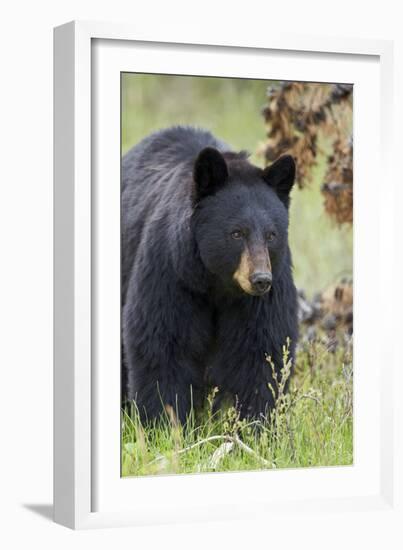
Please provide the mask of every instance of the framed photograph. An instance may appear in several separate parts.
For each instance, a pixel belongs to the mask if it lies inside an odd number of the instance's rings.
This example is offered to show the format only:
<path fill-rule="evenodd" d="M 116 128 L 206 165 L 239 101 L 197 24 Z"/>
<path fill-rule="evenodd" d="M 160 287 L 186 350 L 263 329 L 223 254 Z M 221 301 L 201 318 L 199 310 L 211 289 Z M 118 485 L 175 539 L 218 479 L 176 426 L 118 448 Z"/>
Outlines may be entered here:
<path fill-rule="evenodd" d="M 390 343 L 391 300 L 388 292 L 397 282 L 392 267 L 395 243 L 390 212 L 395 184 L 391 134 L 393 114 L 392 42 L 276 35 L 261 41 L 211 37 L 150 36 L 125 25 L 73 22 L 54 29 L 55 286 L 54 487 L 55 521 L 72 528 L 80 528 L 212 520 L 261 518 L 268 523 L 287 509 L 287 515 L 364 512 L 397 522 L 397 469 L 394 435 L 398 420 L 392 388 L 397 355 Z"/>

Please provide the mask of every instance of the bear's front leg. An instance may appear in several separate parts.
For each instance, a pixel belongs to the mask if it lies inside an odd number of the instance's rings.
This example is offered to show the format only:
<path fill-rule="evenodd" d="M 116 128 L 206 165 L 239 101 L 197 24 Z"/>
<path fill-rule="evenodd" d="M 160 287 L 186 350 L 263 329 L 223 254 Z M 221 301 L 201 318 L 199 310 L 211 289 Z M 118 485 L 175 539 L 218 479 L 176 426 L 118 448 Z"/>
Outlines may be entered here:
<path fill-rule="evenodd" d="M 173 415 L 184 424 L 193 406 L 199 402 L 203 391 L 204 377 L 204 356 L 209 335 L 209 320 L 206 307 L 185 290 L 169 281 L 169 277 L 163 277 L 151 289 L 148 282 L 134 272 L 123 311 L 123 337 L 124 359 L 127 382 L 126 394 L 129 401 L 135 401 L 142 421 L 148 421 L 166 414 Z"/>
<path fill-rule="evenodd" d="M 220 392 L 232 394 L 236 405 L 239 410 L 241 418 L 266 419 L 275 405 L 278 387 L 282 375 L 283 361 L 283 346 L 287 345 L 287 338 L 295 337 L 296 333 L 293 327 L 289 327 L 277 317 L 273 318 L 269 298 L 254 297 L 238 301 L 220 312 L 217 330 L 217 351 L 211 370 L 212 383 L 218 387 Z M 289 351 L 293 360 L 295 343 L 291 342 Z"/>

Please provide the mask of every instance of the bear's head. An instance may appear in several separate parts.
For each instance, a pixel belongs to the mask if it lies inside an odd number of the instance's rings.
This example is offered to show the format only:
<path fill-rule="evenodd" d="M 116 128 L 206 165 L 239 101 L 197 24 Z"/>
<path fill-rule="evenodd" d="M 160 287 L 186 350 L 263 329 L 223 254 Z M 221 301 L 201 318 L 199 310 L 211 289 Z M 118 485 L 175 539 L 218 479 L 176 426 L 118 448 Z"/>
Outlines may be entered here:
<path fill-rule="evenodd" d="M 267 293 L 280 275 L 288 250 L 288 227 L 289 195 L 295 179 L 295 163 L 291 156 L 282 156 L 270 166 L 263 170 L 250 164 L 244 154 L 222 153 L 215 149 L 208 147 L 201 151 L 194 164 L 192 197 L 193 205 L 192 226 L 202 262 L 207 270 L 214 275 L 221 288 L 230 292 L 245 293 L 255 296 L 260 296 Z"/>

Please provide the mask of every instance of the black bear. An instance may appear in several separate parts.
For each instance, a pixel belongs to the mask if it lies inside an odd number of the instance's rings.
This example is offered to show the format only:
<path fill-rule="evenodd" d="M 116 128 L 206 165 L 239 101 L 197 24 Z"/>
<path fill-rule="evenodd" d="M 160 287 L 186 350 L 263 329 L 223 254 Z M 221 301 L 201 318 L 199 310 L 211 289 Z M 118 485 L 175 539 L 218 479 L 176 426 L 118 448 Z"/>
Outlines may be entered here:
<path fill-rule="evenodd" d="M 295 179 L 295 166 L 292 156 L 283 156 L 268 168 L 262 170 L 248 162 L 246 153 L 233 153 L 228 146 L 204 130 L 178 126 L 157 132 L 146 138 L 126 154 L 122 161 L 122 326 L 124 393 L 128 400 L 135 400 L 142 419 L 151 421 L 165 410 L 173 410 L 183 424 L 192 408 L 199 405 L 209 387 L 217 387 L 220 395 L 231 395 L 243 418 L 263 418 L 274 406 L 272 369 L 266 359 L 269 355 L 277 372 L 283 367 L 283 347 L 290 338 L 289 351 L 293 360 L 297 337 L 297 298 L 292 276 L 291 256 L 288 243 L 288 225 L 289 195 Z"/>

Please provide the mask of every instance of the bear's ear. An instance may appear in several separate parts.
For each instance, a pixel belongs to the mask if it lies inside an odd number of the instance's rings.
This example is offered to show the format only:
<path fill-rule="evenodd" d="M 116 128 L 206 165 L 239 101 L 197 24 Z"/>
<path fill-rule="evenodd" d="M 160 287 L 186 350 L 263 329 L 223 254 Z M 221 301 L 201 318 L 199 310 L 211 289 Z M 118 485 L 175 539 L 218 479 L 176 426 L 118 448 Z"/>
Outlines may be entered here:
<path fill-rule="evenodd" d="M 194 189 L 193 190 L 193 203 L 196 204 L 203 198 L 214 193 L 225 184 L 228 178 L 228 169 L 225 160 L 219 151 L 211 147 L 207 147 L 200 152 L 195 162 L 193 170 Z"/>
<path fill-rule="evenodd" d="M 287 208 L 289 205 L 289 195 L 295 180 L 296 168 L 295 162 L 292 156 L 288 155 L 282 156 L 271 165 L 263 170 L 263 178 L 276 192 L 279 197 Z"/>

